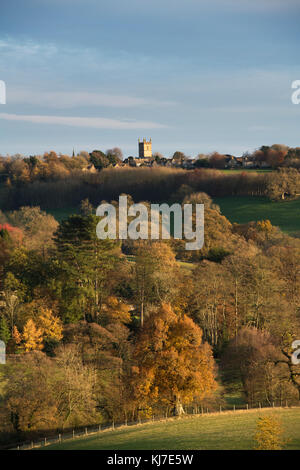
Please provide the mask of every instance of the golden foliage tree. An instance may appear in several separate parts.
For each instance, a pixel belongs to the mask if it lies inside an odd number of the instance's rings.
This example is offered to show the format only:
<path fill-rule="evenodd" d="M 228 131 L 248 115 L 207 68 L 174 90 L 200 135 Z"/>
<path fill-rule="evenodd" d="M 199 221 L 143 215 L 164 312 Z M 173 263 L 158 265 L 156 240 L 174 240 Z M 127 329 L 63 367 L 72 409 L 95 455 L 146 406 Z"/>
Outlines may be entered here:
<path fill-rule="evenodd" d="M 163 304 L 158 311 L 154 311 L 146 318 L 144 326 L 136 343 L 134 355 L 136 366 L 133 371 L 135 392 L 138 401 L 144 404 L 155 402 L 163 403 L 173 407 L 175 414 L 182 414 L 182 404 L 191 401 L 195 397 L 202 398 L 210 394 L 216 389 L 215 374 L 215 366 L 210 347 L 207 343 L 202 344 L 202 331 L 187 315 L 176 315 L 168 304 Z"/>
<path fill-rule="evenodd" d="M 24 327 L 23 336 L 23 338 L 25 350 L 27 352 L 35 350 L 41 350 L 43 347 L 43 331 L 39 328 L 36 325 L 32 319 L 29 319 L 26 323 Z"/>
<path fill-rule="evenodd" d="M 120 301 L 117 297 L 113 296 L 109 296 L 106 300 L 102 307 L 101 318 L 106 323 L 121 323 L 125 324 L 129 323 L 131 318 L 130 311 L 130 306 L 124 302 Z"/>
<path fill-rule="evenodd" d="M 282 450 L 285 443 L 283 436 L 283 430 L 281 422 L 277 418 L 273 416 L 267 416 L 258 418 L 257 429 L 255 436 L 256 443 L 255 450 Z"/>
<path fill-rule="evenodd" d="M 60 319 L 56 316 L 54 316 L 52 310 L 48 308 L 42 308 L 37 324 L 41 331 L 42 331 L 43 339 L 47 341 L 60 341 L 63 337 L 62 333 L 63 325 Z"/>

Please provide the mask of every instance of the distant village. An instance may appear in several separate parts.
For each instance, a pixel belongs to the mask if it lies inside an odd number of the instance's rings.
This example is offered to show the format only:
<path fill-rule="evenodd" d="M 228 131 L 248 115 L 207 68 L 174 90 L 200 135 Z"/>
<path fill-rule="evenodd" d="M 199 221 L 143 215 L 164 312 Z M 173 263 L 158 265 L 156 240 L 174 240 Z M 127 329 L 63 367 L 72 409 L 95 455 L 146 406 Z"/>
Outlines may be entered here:
<path fill-rule="evenodd" d="M 167 158 L 158 153 L 152 153 L 152 140 L 143 139 L 142 141 L 138 140 L 138 157 L 130 156 L 112 165 L 114 168 L 129 167 L 157 167 L 159 166 L 185 169 L 208 168 L 232 169 L 251 168 L 269 168 L 272 166 L 266 161 L 262 160 L 258 161 L 252 154 L 245 154 L 240 157 L 234 156 L 230 154 L 220 154 L 216 152 L 209 155 L 201 154 L 194 158 L 186 156 L 183 152 L 177 151 L 174 154 L 171 158 Z"/>

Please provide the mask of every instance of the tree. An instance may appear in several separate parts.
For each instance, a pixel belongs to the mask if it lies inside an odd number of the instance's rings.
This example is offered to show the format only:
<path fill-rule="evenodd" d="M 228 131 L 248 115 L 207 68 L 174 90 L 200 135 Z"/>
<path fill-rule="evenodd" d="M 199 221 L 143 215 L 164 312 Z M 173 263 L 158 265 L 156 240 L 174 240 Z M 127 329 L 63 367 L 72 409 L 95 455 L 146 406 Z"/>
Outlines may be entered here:
<path fill-rule="evenodd" d="M 300 175 L 297 169 L 291 168 L 280 168 L 276 171 L 275 171 L 268 175 L 266 193 L 269 198 L 276 200 L 283 200 L 287 197 L 297 197 L 300 193 Z"/>
<path fill-rule="evenodd" d="M 214 168 L 222 169 L 225 168 L 226 163 L 226 159 L 225 155 L 222 155 L 217 152 L 213 152 L 209 157 L 209 162 L 211 167 Z"/>
<path fill-rule="evenodd" d="M 23 334 L 24 347 L 26 352 L 40 350 L 43 348 L 43 333 L 41 329 L 36 327 L 36 326 L 33 320 L 29 319 L 26 323 L 24 327 Z"/>
<path fill-rule="evenodd" d="M 53 234 L 57 228 L 58 224 L 53 216 L 43 211 L 38 207 L 30 207 L 26 206 L 19 209 L 8 214 L 8 218 L 11 224 L 23 230 L 24 236 L 24 243 L 27 249 L 34 250 L 39 250 L 43 252 L 53 246 L 53 239 L 52 241 Z"/>
<path fill-rule="evenodd" d="M 175 314 L 169 305 L 163 304 L 158 310 L 154 311 L 146 318 L 144 327 L 140 332 L 135 345 L 134 358 L 136 366 L 133 371 L 133 385 L 136 396 L 141 405 L 158 402 L 172 408 L 175 414 L 182 414 L 182 403 L 188 403 L 195 397 L 202 398 L 210 395 L 216 389 L 214 360 L 210 348 L 207 343 L 202 344 L 202 330 L 186 315 Z"/>
<path fill-rule="evenodd" d="M 104 168 L 108 167 L 110 163 L 110 161 L 107 157 L 102 151 L 98 150 L 95 150 L 89 154 L 90 156 L 90 160 L 98 171 L 102 170 Z"/>
<path fill-rule="evenodd" d="M 117 147 L 113 148 L 106 151 L 106 155 L 109 161 L 112 165 L 114 165 L 121 162 L 123 158 L 123 154 L 121 149 Z"/>
<path fill-rule="evenodd" d="M 43 340 L 45 342 L 59 342 L 63 337 L 62 333 L 63 325 L 61 321 L 58 317 L 53 315 L 51 309 L 45 308 L 41 310 L 41 311 L 37 321 L 38 326 L 42 332 Z"/>
<path fill-rule="evenodd" d="M 101 418 L 100 414 L 96 409 L 96 397 L 95 393 L 96 379 L 96 370 L 91 366 L 84 365 L 78 345 L 67 345 L 61 346 L 56 350 L 56 359 L 55 357 L 56 366 L 55 387 L 53 391 L 58 409 L 60 423 L 62 427 L 69 426 L 78 426 L 83 424 L 99 422 Z"/>
<path fill-rule="evenodd" d="M 22 336 L 16 326 L 14 326 L 12 336 L 12 349 L 14 353 L 15 353 L 21 350 Z"/>
<path fill-rule="evenodd" d="M 284 431 L 283 430 L 281 422 L 274 416 L 265 416 L 259 418 L 257 424 L 257 430 L 255 435 L 255 439 L 256 443 L 255 450 L 282 450 L 285 443 L 285 441 L 282 436 Z"/>
<path fill-rule="evenodd" d="M 131 318 L 130 311 L 130 306 L 120 300 L 114 296 L 109 296 L 103 304 L 101 315 L 100 322 L 105 325 L 113 323 L 121 323 L 126 324 L 130 323 Z"/>
<path fill-rule="evenodd" d="M 61 268 L 57 287 L 61 293 L 61 300 L 66 317 L 74 321 L 83 318 L 97 320 L 100 313 L 103 301 L 110 293 L 111 275 L 119 254 L 119 245 L 115 241 L 107 239 L 103 240 L 98 239 L 96 233 L 96 226 L 98 222 L 98 218 L 94 215 L 85 216 L 75 215 L 61 222 L 55 236 L 55 241 L 58 251 L 58 257 Z"/>
<path fill-rule="evenodd" d="M 178 269 L 174 253 L 168 244 L 163 242 L 142 242 L 137 246 L 134 270 L 134 288 L 136 301 L 140 310 L 141 326 L 143 326 L 145 312 L 145 308 L 152 303 L 171 302 L 176 290 L 176 276 Z"/>
<path fill-rule="evenodd" d="M 82 200 L 80 204 L 80 212 L 82 216 L 87 216 L 92 214 L 95 212 L 94 209 L 93 205 L 90 203 L 88 198 L 87 198 L 83 200 Z"/>
<path fill-rule="evenodd" d="M 2 340 L 6 345 L 11 336 L 11 333 L 8 325 L 6 320 L 4 316 L 1 316 L 0 321 L 0 340 Z"/>
<path fill-rule="evenodd" d="M 180 166 L 186 158 L 185 154 L 183 152 L 179 151 L 175 151 L 172 158 L 174 162 L 175 160 L 176 165 Z"/>
<path fill-rule="evenodd" d="M 57 418 L 57 407 L 56 398 L 53 392 L 52 383 L 54 377 L 53 362 L 43 353 L 38 351 L 26 354 L 26 356 L 18 356 L 18 360 L 9 364 L 6 371 L 4 393 L 4 403 L 14 430 L 18 433 L 24 431 L 45 430 L 58 425 Z"/>

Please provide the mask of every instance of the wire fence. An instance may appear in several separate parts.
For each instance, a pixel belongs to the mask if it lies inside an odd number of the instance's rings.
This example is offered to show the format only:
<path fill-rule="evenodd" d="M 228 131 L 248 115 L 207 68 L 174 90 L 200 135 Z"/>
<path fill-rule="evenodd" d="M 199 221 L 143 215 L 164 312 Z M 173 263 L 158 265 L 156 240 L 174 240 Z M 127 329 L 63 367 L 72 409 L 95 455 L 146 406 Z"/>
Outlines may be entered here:
<path fill-rule="evenodd" d="M 281 401 L 278 403 L 259 403 L 255 406 L 250 406 L 249 404 L 227 405 L 224 406 L 220 405 L 218 409 L 201 406 L 188 406 L 184 407 L 184 414 L 178 416 L 174 415 L 170 415 L 168 411 L 164 415 L 156 416 L 154 414 L 149 418 L 145 419 L 139 418 L 133 421 L 127 421 L 127 418 L 122 422 L 116 422 L 112 421 L 111 423 L 95 425 L 78 428 L 74 428 L 73 430 L 59 433 L 54 436 L 49 436 L 41 437 L 35 440 L 28 440 L 12 447 L 11 450 L 28 450 L 45 447 L 54 444 L 60 444 L 64 442 L 103 433 L 103 432 L 112 431 L 129 426 L 135 426 L 143 424 L 183 418 L 193 416 L 201 416 L 211 414 L 218 414 L 231 412 L 260 410 L 299 407 L 299 405 L 294 405 L 290 406 L 287 401 Z"/>

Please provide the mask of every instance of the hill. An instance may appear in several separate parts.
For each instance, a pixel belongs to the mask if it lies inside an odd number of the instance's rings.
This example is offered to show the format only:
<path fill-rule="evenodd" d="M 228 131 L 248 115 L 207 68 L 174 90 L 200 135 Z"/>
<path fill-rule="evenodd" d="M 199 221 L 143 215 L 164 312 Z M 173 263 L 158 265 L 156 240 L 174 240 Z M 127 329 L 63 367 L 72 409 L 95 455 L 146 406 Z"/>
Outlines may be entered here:
<path fill-rule="evenodd" d="M 299 424 L 300 414 L 300 409 L 295 408 L 283 409 L 278 408 L 273 410 L 255 410 L 217 413 L 200 416 L 184 418 L 132 426 L 99 433 L 89 437 L 66 441 L 55 445 L 47 446 L 44 450 L 157 450 L 195 449 L 204 450 L 241 450 L 252 449 L 254 445 L 253 437 L 255 433 L 257 420 L 260 416 L 272 413 L 281 419 L 285 432 L 285 438 L 289 440 L 285 449 L 292 450 L 300 449 L 300 428 Z"/>

